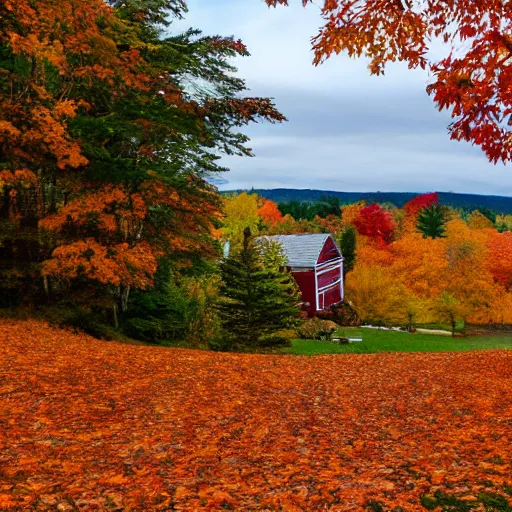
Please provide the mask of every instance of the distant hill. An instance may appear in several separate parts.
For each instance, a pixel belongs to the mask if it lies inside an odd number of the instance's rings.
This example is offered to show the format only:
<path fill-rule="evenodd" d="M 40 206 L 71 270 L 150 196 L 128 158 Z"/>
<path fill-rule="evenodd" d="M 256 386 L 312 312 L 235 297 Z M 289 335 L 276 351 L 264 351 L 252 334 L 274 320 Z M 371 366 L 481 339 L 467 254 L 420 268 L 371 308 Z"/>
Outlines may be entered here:
<path fill-rule="evenodd" d="M 250 192 L 254 192 L 261 196 L 279 203 L 281 202 L 300 201 L 316 201 L 326 196 L 334 196 L 339 197 L 342 203 L 353 203 L 363 200 L 369 203 L 384 203 L 388 202 L 401 207 L 419 193 L 385 192 L 342 192 L 321 190 L 303 189 L 281 189 L 251 189 Z M 491 196 L 471 194 L 464 194 L 440 192 L 439 197 L 441 204 L 457 208 L 476 209 L 484 207 L 489 208 L 498 213 L 508 214 L 512 214 L 512 197 L 500 196 Z M 241 192 L 239 191 L 229 191 L 232 192 Z"/>

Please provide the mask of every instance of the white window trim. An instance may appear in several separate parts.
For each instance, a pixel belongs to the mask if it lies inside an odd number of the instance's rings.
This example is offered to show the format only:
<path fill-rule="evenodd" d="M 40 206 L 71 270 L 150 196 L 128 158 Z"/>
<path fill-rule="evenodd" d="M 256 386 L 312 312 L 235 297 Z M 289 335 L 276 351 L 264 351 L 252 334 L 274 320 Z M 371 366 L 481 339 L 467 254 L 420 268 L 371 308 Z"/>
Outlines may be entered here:
<path fill-rule="evenodd" d="M 318 289 L 318 292 L 324 292 L 328 290 L 329 289 L 333 288 L 339 284 L 341 280 L 341 277 L 340 279 L 323 287 Z"/>

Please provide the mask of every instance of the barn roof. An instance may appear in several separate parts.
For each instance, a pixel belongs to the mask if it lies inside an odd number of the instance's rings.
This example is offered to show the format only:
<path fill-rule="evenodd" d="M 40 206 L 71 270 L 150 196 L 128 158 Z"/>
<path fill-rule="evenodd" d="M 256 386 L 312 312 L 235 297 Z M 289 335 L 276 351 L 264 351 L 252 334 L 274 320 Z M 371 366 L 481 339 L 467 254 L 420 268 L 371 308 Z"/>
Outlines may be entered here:
<path fill-rule="evenodd" d="M 275 241 L 281 244 L 284 256 L 287 258 L 288 266 L 293 267 L 314 267 L 318 260 L 320 253 L 328 238 L 332 238 L 331 234 L 313 234 L 281 235 L 258 237 L 264 239 Z"/>

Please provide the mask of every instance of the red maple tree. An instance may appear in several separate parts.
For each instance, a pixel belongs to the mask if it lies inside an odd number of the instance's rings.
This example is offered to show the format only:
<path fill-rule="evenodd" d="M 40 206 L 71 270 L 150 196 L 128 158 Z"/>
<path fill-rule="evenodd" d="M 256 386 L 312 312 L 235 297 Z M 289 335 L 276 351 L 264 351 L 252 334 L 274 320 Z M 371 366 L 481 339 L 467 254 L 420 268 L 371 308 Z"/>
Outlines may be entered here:
<path fill-rule="evenodd" d="M 392 241 L 396 228 L 396 224 L 391 214 L 376 203 L 362 208 L 354 222 L 354 224 L 359 234 L 366 236 L 380 243 L 389 243 Z"/>
<path fill-rule="evenodd" d="M 407 214 L 408 215 L 413 217 L 417 216 L 420 211 L 433 205 L 439 205 L 439 198 L 437 193 L 428 193 L 426 194 L 422 194 L 415 197 L 408 202 L 403 207 Z"/>

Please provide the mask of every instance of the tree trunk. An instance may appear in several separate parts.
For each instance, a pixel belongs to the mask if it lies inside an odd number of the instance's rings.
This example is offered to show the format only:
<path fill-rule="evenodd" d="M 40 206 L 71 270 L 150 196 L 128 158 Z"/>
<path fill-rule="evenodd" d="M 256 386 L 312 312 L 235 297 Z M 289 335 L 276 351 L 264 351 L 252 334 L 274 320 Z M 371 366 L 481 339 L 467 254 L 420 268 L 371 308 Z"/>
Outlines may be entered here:
<path fill-rule="evenodd" d="M 48 276 L 44 275 L 43 278 L 43 285 L 45 293 L 48 302 L 50 299 L 50 292 Z"/>
<path fill-rule="evenodd" d="M 117 330 L 119 327 L 119 325 L 117 311 L 117 306 L 115 303 L 113 306 L 114 328 L 115 327 Z"/>
<path fill-rule="evenodd" d="M 125 287 L 121 285 L 120 290 L 121 309 L 121 313 L 122 313 L 126 312 L 128 308 L 128 304 L 129 296 L 131 288 L 128 286 Z"/>

